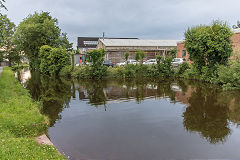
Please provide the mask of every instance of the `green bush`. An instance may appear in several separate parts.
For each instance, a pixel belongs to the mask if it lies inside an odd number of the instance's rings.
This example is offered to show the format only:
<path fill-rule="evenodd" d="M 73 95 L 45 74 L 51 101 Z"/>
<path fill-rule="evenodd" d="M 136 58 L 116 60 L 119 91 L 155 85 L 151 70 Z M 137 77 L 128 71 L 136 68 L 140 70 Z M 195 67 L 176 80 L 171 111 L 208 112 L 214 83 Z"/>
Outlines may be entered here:
<path fill-rule="evenodd" d="M 72 66 L 69 65 L 64 67 L 60 70 L 59 74 L 60 76 L 65 77 L 71 77 L 72 71 Z"/>
<path fill-rule="evenodd" d="M 69 52 L 66 51 L 66 49 L 60 48 L 53 48 L 47 45 L 45 45 L 40 48 L 40 52 L 39 56 L 40 60 L 40 72 L 44 74 L 56 75 L 59 74 L 59 73 L 62 68 L 71 64 L 70 60 L 70 56 Z"/>
<path fill-rule="evenodd" d="M 136 74 L 136 66 L 137 65 L 129 64 L 125 66 L 124 69 L 124 77 L 131 78 L 136 76 L 135 72 Z"/>
<path fill-rule="evenodd" d="M 160 76 L 165 77 L 172 77 L 174 74 L 174 70 L 172 64 L 172 59 L 174 59 L 170 56 L 168 57 L 166 57 L 158 66 L 158 71 Z"/>
<path fill-rule="evenodd" d="M 76 78 L 83 79 L 91 78 L 90 73 L 91 75 L 91 71 L 90 66 L 86 65 L 87 66 L 81 66 L 74 68 L 73 72 L 72 73 L 72 77 Z"/>
<path fill-rule="evenodd" d="M 180 77 L 182 77 L 188 79 L 199 79 L 200 77 L 200 73 L 198 69 L 195 65 L 191 65 L 189 66 L 190 68 L 185 71 Z"/>
<path fill-rule="evenodd" d="M 222 85 L 223 87 L 223 89 L 227 90 L 231 89 L 240 88 L 240 60 L 235 60 L 237 61 L 231 61 L 229 64 L 229 66 L 224 66 L 222 65 L 218 67 L 217 71 L 218 75 L 218 79 L 217 80 L 218 84 Z"/>
<path fill-rule="evenodd" d="M 211 67 L 206 66 L 202 67 L 200 78 L 200 80 L 211 83 L 217 83 L 217 71 L 218 65 Z"/>
<path fill-rule="evenodd" d="M 180 64 L 177 69 L 176 72 L 177 76 L 180 76 L 185 73 L 186 70 L 190 69 L 190 67 L 188 63 L 187 62 L 183 62 L 185 63 Z"/>
<path fill-rule="evenodd" d="M 90 67 L 91 68 L 91 72 L 90 77 L 93 78 L 97 78 L 97 79 L 105 77 L 107 74 L 107 68 L 109 67 L 105 66 L 99 66 L 98 68 Z"/>

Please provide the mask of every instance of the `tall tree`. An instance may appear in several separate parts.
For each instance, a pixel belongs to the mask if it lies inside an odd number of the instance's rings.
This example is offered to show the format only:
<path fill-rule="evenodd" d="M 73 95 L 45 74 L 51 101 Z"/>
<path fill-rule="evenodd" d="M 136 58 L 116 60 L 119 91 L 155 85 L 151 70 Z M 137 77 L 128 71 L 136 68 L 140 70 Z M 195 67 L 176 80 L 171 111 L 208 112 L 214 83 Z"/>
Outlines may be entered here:
<path fill-rule="evenodd" d="M 232 52 L 233 52 L 231 38 L 233 34 L 230 27 L 225 23 L 220 21 L 214 21 L 212 25 L 206 26 L 208 25 L 201 25 L 196 27 L 190 28 L 185 32 L 185 47 L 190 56 L 190 60 L 194 62 L 194 63 L 200 71 L 203 66 L 212 67 L 217 64 L 227 64 L 229 58 Z"/>
<path fill-rule="evenodd" d="M 130 53 L 128 51 L 124 53 L 126 54 L 124 55 L 126 63 L 128 64 L 128 60 Z"/>
<path fill-rule="evenodd" d="M 2 8 L 6 10 L 8 9 L 6 7 L 3 3 L 6 1 L 4 0 L 0 0 L 0 17 L 2 15 L 1 10 Z"/>
<path fill-rule="evenodd" d="M 35 12 L 34 14 L 31 14 L 21 22 L 17 28 L 16 32 L 14 36 L 16 45 L 20 48 L 21 51 L 23 51 L 30 61 L 30 65 L 31 69 L 39 69 L 40 62 L 39 57 L 39 53 L 40 47 L 44 45 L 48 45 L 52 47 L 62 47 L 68 50 L 71 50 L 72 46 L 67 39 L 66 35 L 65 33 L 61 33 L 61 31 L 58 25 L 58 22 L 56 18 L 52 18 L 49 12 L 43 12 L 39 13 Z"/>
<path fill-rule="evenodd" d="M 13 37 L 15 30 L 15 24 L 12 22 L 10 20 L 6 15 L 1 15 L 3 16 L 0 16 L 1 36 L 0 43 L 1 44 L 0 47 L 3 47 L 5 51 L 1 53 L 4 54 L 4 58 L 8 59 L 10 63 L 9 64 L 11 67 L 12 62 L 16 62 L 19 63 L 20 59 L 20 55 L 19 55 L 15 45 L 14 45 L 13 41 Z"/>

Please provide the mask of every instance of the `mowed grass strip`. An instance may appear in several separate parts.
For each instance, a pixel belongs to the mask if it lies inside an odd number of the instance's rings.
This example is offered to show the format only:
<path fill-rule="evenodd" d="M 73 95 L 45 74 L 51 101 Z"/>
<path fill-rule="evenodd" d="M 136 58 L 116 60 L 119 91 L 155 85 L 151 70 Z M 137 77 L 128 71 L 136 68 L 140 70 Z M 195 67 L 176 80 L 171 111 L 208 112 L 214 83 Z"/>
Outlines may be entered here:
<path fill-rule="evenodd" d="M 64 159 L 64 157 L 58 153 L 54 146 L 43 145 L 39 145 L 35 142 L 34 137 L 40 135 L 46 131 L 48 124 L 48 119 L 39 112 L 41 105 L 31 99 L 30 95 L 27 90 L 22 87 L 20 83 L 16 80 L 13 73 L 10 68 L 4 68 L 2 75 L 0 78 L 0 159 Z"/>

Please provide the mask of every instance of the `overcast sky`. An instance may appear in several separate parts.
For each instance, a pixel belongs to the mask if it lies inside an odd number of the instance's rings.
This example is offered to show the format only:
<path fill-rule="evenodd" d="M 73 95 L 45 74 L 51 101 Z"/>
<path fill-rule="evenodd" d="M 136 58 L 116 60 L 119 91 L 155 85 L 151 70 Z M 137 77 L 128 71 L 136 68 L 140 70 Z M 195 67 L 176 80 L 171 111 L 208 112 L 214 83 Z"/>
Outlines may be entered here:
<path fill-rule="evenodd" d="M 67 33 L 69 38 L 70 42 L 74 43 L 74 48 L 76 47 L 77 37 L 82 36 L 101 36 L 103 31 L 107 37 L 137 37 L 141 39 L 183 39 L 184 31 L 189 27 L 200 24 L 210 24 L 212 21 L 217 19 L 227 21 L 231 26 L 237 22 L 240 18 L 239 10 L 240 2 L 239 0 L 7 0 L 5 4 L 8 9 L 7 13 L 9 18 L 16 24 L 18 24 L 26 17 L 36 11 L 46 11 L 50 12 L 52 16 L 58 19 L 61 30 Z"/>

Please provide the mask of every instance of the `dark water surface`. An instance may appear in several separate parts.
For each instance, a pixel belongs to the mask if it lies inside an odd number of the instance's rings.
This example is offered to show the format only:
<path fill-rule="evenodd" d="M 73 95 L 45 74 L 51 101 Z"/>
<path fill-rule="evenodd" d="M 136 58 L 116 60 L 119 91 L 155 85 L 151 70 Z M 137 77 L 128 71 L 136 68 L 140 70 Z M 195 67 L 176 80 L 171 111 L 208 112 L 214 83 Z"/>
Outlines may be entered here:
<path fill-rule="evenodd" d="M 158 79 L 152 80 L 146 79 L 87 81 L 76 81 L 64 79 L 53 79 L 46 77 L 42 77 L 37 73 L 32 73 L 29 80 L 30 72 L 24 72 L 20 78 L 24 85 L 30 92 L 34 99 L 43 101 L 43 108 L 42 112 L 50 118 L 51 126 L 48 131 L 49 137 L 59 150 L 72 159 L 109 160 L 149 160 L 172 159 L 240 159 L 240 91 L 225 92 L 211 85 L 192 81 L 182 81 L 162 80 Z"/>

